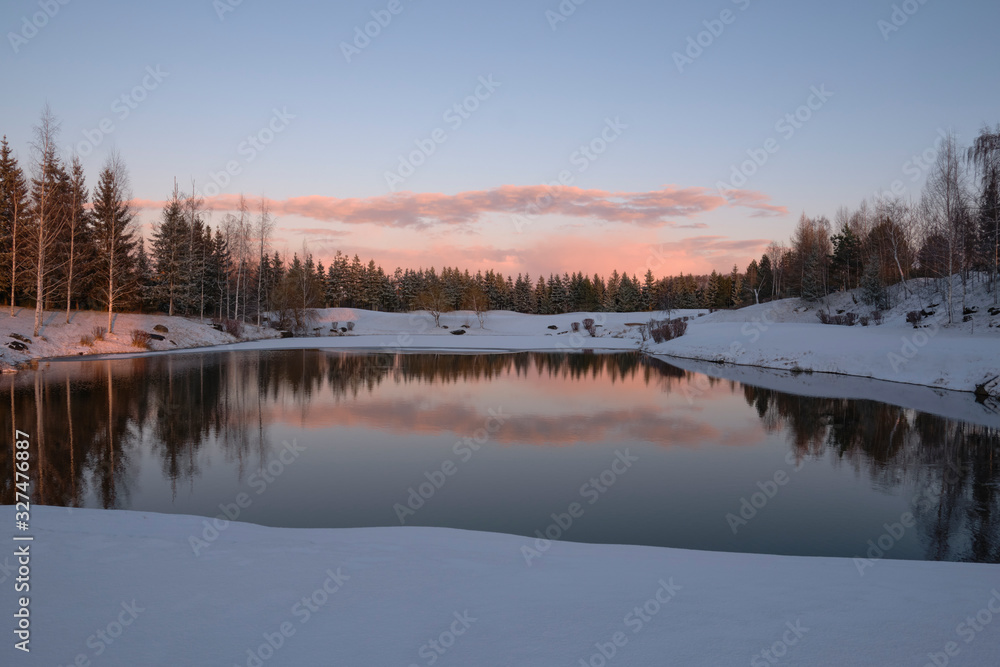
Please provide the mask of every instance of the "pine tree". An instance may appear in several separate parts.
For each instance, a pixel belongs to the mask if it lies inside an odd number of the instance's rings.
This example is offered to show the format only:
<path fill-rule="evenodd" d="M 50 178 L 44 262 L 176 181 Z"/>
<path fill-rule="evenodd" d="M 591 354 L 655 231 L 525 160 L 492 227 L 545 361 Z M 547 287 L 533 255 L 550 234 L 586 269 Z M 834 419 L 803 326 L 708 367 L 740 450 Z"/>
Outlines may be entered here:
<path fill-rule="evenodd" d="M 69 194 L 66 214 L 68 241 L 67 255 L 68 261 L 66 272 L 66 323 L 70 322 L 70 312 L 72 300 L 79 295 L 80 285 L 77 276 L 82 268 L 85 276 L 93 259 L 91 251 L 92 245 L 89 232 L 90 228 L 89 212 L 85 208 L 88 198 L 82 164 L 78 156 L 72 158 L 68 187 Z M 90 287 L 85 278 L 83 288 Z"/>
<path fill-rule="evenodd" d="M 16 294 L 24 261 L 25 227 L 28 203 L 28 187 L 23 173 L 9 146 L 5 135 L 0 143 L 0 276 L 9 288 L 10 302 L 10 316 L 15 317 Z"/>
<path fill-rule="evenodd" d="M 115 304 L 134 296 L 137 285 L 133 253 L 136 243 L 133 237 L 133 224 L 135 216 L 131 203 L 132 197 L 127 170 L 123 161 L 117 153 L 112 153 L 107 159 L 99 177 L 93 205 L 94 239 L 96 250 L 96 266 L 100 281 L 97 292 L 100 299 L 108 308 L 108 333 L 113 332 Z"/>
<path fill-rule="evenodd" d="M 153 232 L 152 241 L 152 254 L 155 267 L 155 287 L 153 297 L 156 301 L 167 306 L 167 312 L 169 316 L 173 315 L 187 283 L 190 263 L 188 237 L 191 230 L 187 223 L 181 200 L 175 187 L 172 199 L 165 204 L 161 216 L 161 220 Z"/>

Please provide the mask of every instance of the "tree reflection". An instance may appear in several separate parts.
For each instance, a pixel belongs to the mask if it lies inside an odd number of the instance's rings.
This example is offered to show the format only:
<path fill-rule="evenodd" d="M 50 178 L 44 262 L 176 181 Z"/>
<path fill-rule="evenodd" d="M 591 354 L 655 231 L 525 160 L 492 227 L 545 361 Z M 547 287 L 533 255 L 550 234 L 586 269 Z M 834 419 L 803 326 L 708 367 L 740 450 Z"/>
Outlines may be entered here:
<path fill-rule="evenodd" d="M 30 433 L 34 503 L 54 505 L 126 508 L 138 476 L 140 461 L 155 461 L 176 495 L 179 485 L 194 485 L 201 475 L 207 451 L 217 447 L 228 462 L 235 463 L 240 477 L 264 464 L 273 453 L 267 427 L 274 421 L 273 408 L 305 414 L 319 395 L 334 403 L 349 402 L 386 384 L 412 387 L 415 401 L 430 387 L 513 378 L 542 378 L 570 383 L 599 379 L 613 387 L 626 381 L 693 401 L 718 391 L 739 397 L 768 433 L 783 433 L 797 458 L 822 457 L 866 476 L 874 487 L 893 494 L 918 490 L 913 506 L 926 559 L 1000 562 L 1000 435 L 995 428 L 952 420 L 875 401 L 806 397 L 699 375 L 636 353 L 396 354 L 300 350 L 153 356 L 143 358 L 47 364 L 39 371 L 1 377 L 0 387 L 11 409 L 0 412 L 0 426 L 11 435 L 11 446 L 0 449 L 0 466 L 12 470 L 14 428 Z M 13 476 L 0 477 L 0 503 L 14 504 L 15 491 Z"/>
<path fill-rule="evenodd" d="M 1000 563 L 1000 431 L 991 427 L 952 420 L 875 401 L 801 397 L 744 385 L 744 397 L 766 424 L 785 429 L 794 450 L 801 456 L 830 456 L 869 476 L 874 487 L 890 492 L 906 485 L 917 489 L 912 508 L 927 559 Z"/>

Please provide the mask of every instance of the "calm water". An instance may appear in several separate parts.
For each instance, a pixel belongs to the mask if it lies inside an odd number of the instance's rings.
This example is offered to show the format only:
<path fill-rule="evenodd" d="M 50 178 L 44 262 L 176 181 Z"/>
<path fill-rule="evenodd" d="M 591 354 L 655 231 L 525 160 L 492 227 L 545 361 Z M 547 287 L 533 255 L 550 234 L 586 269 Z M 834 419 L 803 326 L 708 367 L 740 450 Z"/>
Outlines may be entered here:
<path fill-rule="evenodd" d="M 385 355 L 319 351 L 245 351 L 47 364 L 42 370 L 0 379 L 9 409 L 0 412 L 4 432 L 11 433 L 10 412 L 32 437 L 36 503 L 215 516 L 242 503 L 239 520 L 284 527 L 441 526 L 529 535 L 558 530 L 564 540 L 803 555 L 864 556 L 876 544 L 891 558 L 1000 562 L 1000 434 L 997 429 L 950 420 L 873 401 L 809 398 L 706 377 L 634 354 Z M 4 475 L 0 502 L 13 503 L 12 477 Z M 11 470 L 10 448 L 3 448 L 0 465 Z"/>

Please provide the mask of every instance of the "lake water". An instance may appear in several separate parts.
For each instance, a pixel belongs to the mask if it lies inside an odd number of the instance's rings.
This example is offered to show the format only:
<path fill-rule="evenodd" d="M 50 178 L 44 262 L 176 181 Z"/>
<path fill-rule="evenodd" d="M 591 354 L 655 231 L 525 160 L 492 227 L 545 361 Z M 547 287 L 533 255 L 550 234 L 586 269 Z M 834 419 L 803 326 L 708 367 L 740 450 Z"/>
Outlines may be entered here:
<path fill-rule="evenodd" d="M 38 371 L 0 378 L 6 408 L 0 414 L 6 434 L 15 426 L 31 435 L 34 503 L 216 516 L 239 509 L 239 521 L 286 527 L 435 526 L 531 535 L 539 531 L 574 542 L 635 544 L 728 551 L 825 556 L 1000 562 L 1000 434 L 997 429 L 953 420 L 873 401 L 805 397 L 700 375 L 636 354 L 388 354 L 301 350 L 190 353 L 129 359 L 51 362 Z M 13 479 L 5 474 L 0 489 L 2 504 L 14 503 Z M 0 464 L 11 469 L 11 448 L 2 448 Z"/>

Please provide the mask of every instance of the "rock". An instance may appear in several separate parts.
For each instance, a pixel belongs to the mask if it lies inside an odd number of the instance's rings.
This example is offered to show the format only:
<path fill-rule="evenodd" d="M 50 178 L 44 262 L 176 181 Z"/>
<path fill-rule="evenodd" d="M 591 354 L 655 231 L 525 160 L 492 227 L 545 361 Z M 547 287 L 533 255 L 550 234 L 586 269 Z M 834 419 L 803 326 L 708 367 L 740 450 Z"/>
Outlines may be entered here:
<path fill-rule="evenodd" d="M 153 327 L 154 332 L 155 331 L 161 333 L 167 333 L 169 332 L 167 327 L 161 324 L 158 324 Z"/>
<path fill-rule="evenodd" d="M 288 331 L 281 331 L 279 332 L 280 338 L 289 338 L 293 337 L 293 336 L 292 332 Z"/>
<path fill-rule="evenodd" d="M 10 337 L 16 340 L 26 344 L 30 344 L 32 343 L 31 339 L 19 334 L 15 333 L 10 335 Z"/>
<path fill-rule="evenodd" d="M 459 329 L 452 330 L 449 332 L 453 335 L 462 335 L 466 333 L 464 329 L 459 328 Z"/>
<path fill-rule="evenodd" d="M 152 334 L 148 334 L 151 340 L 162 341 L 165 339 L 164 336 L 158 334 L 154 334 L 150 333 Z"/>
<path fill-rule="evenodd" d="M 8 344 L 8 348 L 17 351 L 26 351 L 28 346 L 18 341 L 12 341 Z"/>
<path fill-rule="evenodd" d="M 559 326 L 555 325 L 549 325 L 547 328 L 551 330 L 557 330 Z"/>

